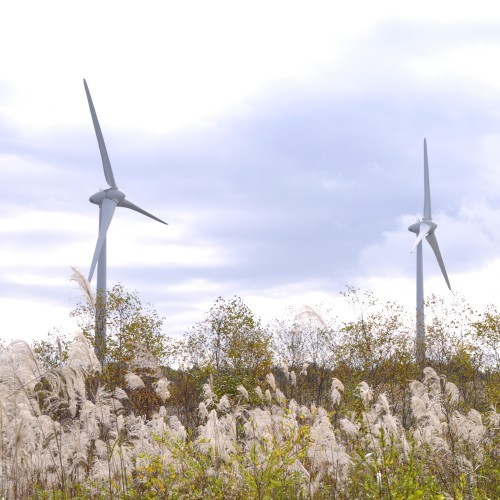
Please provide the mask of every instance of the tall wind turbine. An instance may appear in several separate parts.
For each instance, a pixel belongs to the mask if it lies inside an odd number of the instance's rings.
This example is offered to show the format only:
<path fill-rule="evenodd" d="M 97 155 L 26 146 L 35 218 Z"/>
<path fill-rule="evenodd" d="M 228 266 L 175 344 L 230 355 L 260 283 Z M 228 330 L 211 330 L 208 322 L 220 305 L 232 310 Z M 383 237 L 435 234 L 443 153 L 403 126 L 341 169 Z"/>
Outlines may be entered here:
<path fill-rule="evenodd" d="M 96 320 L 95 343 L 96 354 L 101 364 L 104 363 L 106 352 L 106 235 L 117 206 L 131 209 L 164 224 L 167 223 L 147 212 L 126 199 L 125 193 L 118 189 L 111 166 L 102 134 L 95 110 L 87 84 L 84 78 L 84 86 L 103 164 L 104 175 L 109 188 L 96 193 L 89 198 L 90 202 L 99 206 L 99 233 L 88 278 L 89 282 L 91 281 L 97 264 L 96 311 Z"/>
<path fill-rule="evenodd" d="M 423 285 L 422 240 L 425 238 L 431 246 L 448 287 L 451 290 L 450 284 L 438 244 L 435 234 L 437 225 L 432 219 L 429 174 L 426 139 L 424 137 L 424 212 L 422 220 L 419 220 L 408 228 L 411 232 L 416 233 L 417 237 L 411 251 L 417 248 L 416 285 L 416 357 L 418 362 L 423 362 L 425 358 L 425 352 L 426 348 L 425 341 L 424 296 Z"/>

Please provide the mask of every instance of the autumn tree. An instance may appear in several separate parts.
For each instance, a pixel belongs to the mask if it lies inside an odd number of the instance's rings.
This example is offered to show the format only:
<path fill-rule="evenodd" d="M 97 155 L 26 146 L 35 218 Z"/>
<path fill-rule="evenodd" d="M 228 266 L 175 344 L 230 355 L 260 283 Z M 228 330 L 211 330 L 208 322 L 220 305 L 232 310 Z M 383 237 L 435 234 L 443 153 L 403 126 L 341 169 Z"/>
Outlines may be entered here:
<path fill-rule="evenodd" d="M 70 342 L 69 337 L 56 331 L 48 333 L 47 337 L 44 339 L 37 339 L 33 341 L 32 346 L 33 351 L 36 355 L 38 360 L 44 367 L 48 369 L 57 367 L 67 361 Z"/>
<path fill-rule="evenodd" d="M 500 313 L 495 305 L 489 305 L 484 312 L 473 324 L 474 330 L 480 345 L 483 347 L 484 355 L 485 368 L 496 371 L 500 371 Z"/>
<path fill-rule="evenodd" d="M 122 284 L 116 284 L 107 292 L 106 313 L 106 362 L 101 375 L 102 382 L 111 387 L 125 387 L 134 397 L 129 399 L 133 410 L 140 414 L 150 415 L 162 402 L 154 390 L 162 376 L 165 359 L 170 342 L 163 332 L 163 320 L 151 304 L 143 305 L 137 292 L 129 292 Z M 80 304 L 69 314 L 75 318 L 78 326 L 89 342 L 95 349 L 95 317 L 96 311 L 95 302 L 85 277 L 78 274 L 73 278 L 82 288 L 85 301 Z"/>
<path fill-rule="evenodd" d="M 328 386 L 333 366 L 333 353 L 336 343 L 337 330 L 332 321 L 326 318 L 331 314 L 321 312 L 309 306 L 304 306 L 299 309 L 290 309 L 287 317 L 273 323 L 271 328 L 277 361 L 282 368 L 282 374 L 276 370 L 276 375 L 285 388 L 288 397 L 297 399 L 303 404 L 309 403 L 322 404 L 328 392 Z M 281 374 L 285 375 L 286 381 L 282 380 Z"/>
<path fill-rule="evenodd" d="M 369 291 L 362 291 L 353 287 L 348 287 L 342 295 L 354 314 L 352 319 L 341 323 L 338 340 L 333 352 L 335 377 L 346 381 L 346 402 L 349 402 L 348 395 L 362 380 L 369 380 L 371 386 L 377 394 L 386 393 L 401 405 L 394 409 L 405 419 L 410 412 L 410 395 L 407 388 L 407 381 L 418 375 L 418 369 L 413 358 L 415 336 L 413 327 L 401 305 L 391 301 L 381 302 Z"/>
<path fill-rule="evenodd" d="M 106 357 L 107 363 L 132 363 L 139 345 L 142 350 L 147 350 L 154 358 L 161 362 L 166 354 L 166 336 L 162 333 L 163 319 L 159 317 L 155 309 L 149 304 L 143 305 L 137 293 L 126 290 L 122 284 L 116 284 L 107 293 L 107 315 L 106 320 L 107 340 Z M 71 316 L 76 318 L 78 326 L 92 344 L 94 340 L 95 318 L 95 308 L 88 301 L 79 304 L 75 310 L 71 312 Z"/>
<path fill-rule="evenodd" d="M 183 366 L 199 370 L 202 376 L 213 376 L 215 388 L 223 393 L 234 394 L 238 385 L 252 385 L 261 377 L 265 376 L 271 368 L 272 360 L 271 340 L 270 336 L 250 309 L 238 296 L 229 301 L 219 297 L 207 314 L 205 319 L 197 324 L 185 335 L 182 345 Z"/>

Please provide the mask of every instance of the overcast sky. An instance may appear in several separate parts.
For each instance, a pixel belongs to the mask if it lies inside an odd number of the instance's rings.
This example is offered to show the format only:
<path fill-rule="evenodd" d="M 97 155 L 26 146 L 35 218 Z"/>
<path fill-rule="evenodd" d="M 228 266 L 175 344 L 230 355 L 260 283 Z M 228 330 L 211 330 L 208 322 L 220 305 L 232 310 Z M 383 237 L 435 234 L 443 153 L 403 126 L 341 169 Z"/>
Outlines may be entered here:
<path fill-rule="evenodd" d="M 116 180 L 128 199 L 169 223 L 167 227 L 130 210 L 118 208 L 108 233 L 108 286 L 119 282 L 153 304 L 165 321 L 165 334 L 175 336 L 201 319 L 218 296 L 240 295 L 264 321 L 282 315 L 287 306 L 324 304 L 334 309 L 346 284 L 374 291 L 376 295 L 415 307 L 415 255 L 409 252 L 415 236 L 406 229 L 423 213 L 423 138 L 427 137 L 433 216 L 438 225 L 436 233 L 453 290 L 480 307 L 500 300 L 500 9 L 495 2 L 476 2 L 472 9 L 453 2 L 324 2 L 232 1 L 134 2 L 15 2 L 1 8 L 0 25 L 0 290 L 1 338 L 42 339 L 51 328 L 71 331 L 68 315 L 82 297 L 69 279 L 73 265 L 87 275 L 97 238 L 98 210 L 87 198 L 106 184 L 83 85 L 86 77 L 96 108 Z M 424 248 L 425 292 L 446 296 L 449 292 L 428 244 Z"/>

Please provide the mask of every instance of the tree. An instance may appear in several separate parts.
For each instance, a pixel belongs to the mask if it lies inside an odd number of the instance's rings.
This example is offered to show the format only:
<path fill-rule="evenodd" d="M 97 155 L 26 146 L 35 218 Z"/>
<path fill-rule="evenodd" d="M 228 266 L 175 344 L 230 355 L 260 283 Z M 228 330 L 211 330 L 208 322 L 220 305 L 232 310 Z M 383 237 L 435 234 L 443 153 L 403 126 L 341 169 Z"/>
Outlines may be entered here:
<path fill-rule="evenodd" d="M 410 397 L 407 387 L 407 381 L 418 375 L 418 369 L 413 359 L 414 347 L 414 333 L 409 320 L 405 320 L 404 309 L 398 304 L 391 301 L 382 303 L 369 291 L 361 291 L 352 287 L 347 287 L 347 291 L 342 294 L 355 313 L 355 319 L 344 322 L 340 329 L 339 341 L 333 352 L 336 377 L 346 381 L 346 397 L 362 381 L 370 380 L 370 385 L 376 393 L 385 393 L 402 406 L 395 409 L 402 415 L 404 423 L 410 412 Z"/>
<path fill-rule="evenodd" d="M 163 321 L 151 304 L 143 305 L 137 292 L 129 292 L 119 283 L 107 292 L 106 315 L 107 338 L 106 343 L 106 361 L 100 379 L 111 388 L 120 387 L 128 388 L 128 392 L 134 394 L 129 399 L 130 409 L 136 413 L 150 417 L 161 406 L 162 402 L 155 389 L 158 382 L 163 376 L 162 366 L 166 358 L 169 340 L 162 332 Z M 95 321 L 96 307 L 89 290 L 88 283 L 84 277 L 83 287 L 85 302 L 79 304 L 75 310 L 71 312 L 71 316 L 75 317 L 78 325 L 90 344 L 95 348 Z"/>
<path fill-rule="evenodd" d="M 500 313 L 494 305 L 489 305 L 484 313 L 473 324 L 478 341 L 477 343 L 483 346 L 484 352 L 484 359 L 486 368 L 496 371 L 500 371 Z"/>
<path fill-rule="evenodd" d="M 107 334 L 107 346 L 106 359 L 108 364 L 113 363 L 129 365 L 133 363 L 138 349 L 147 351 L 159 362 L 163 362 L 166 352 L 167 337 L 162 333 L 163 319 L 159 317 L 155 309 L 149 304 L 143 306 L 137 292 L 129 292 L 120 284 L 116 284 L 107 294 L 107 316 L 106 320 Z M 95 316 L 95 307 L 87 300 L 85 303 L 81 303 L 69 314 L 76 319 L 78 325 L 91 344 L 94 345 Z"/>
<path fill-rule="evenodd" d="M 495 407 L 500 404 L 500 313 L 495 305 L 489 305 L 486 310 L 474 324 L 475 334 L 476 338 L 475 345 L 481 346 L 482 356 L 482 362 L 481 366 L 484 373 L 489 375 L 489 380 L 486 381 L 486 389 L 489 405 Z"/>
<path fill-rule="evenodd" d="M 238 385 L 252 385 L 261 377 L 265 376 L 270 370 L 272 363 L 271 339 L 267 331 L 261 326 L 260 321 L 244 303 L 241 298 L 235 296 L 231 301 L 227 301 L 221 297 L 217 299 L 204 320 L 195 325 L 185 336 L 182 345 L 183 362 L 185 367 L 196 368 L 202 376 L 213 375 L 215 387 L 223 393 L 234 394 Z"/>
<path fill-rule="evenodd" d="M 33 351 L 43 366 L 49 369 L 59 366 L 68 360 L 68 351 L 70 342 L 68 338 L 64 335 L 54 331 L 55 332 L 49 332 L 46 339 L 34 340 L 32 346 Z"/>
<path fill-rule="evenodd" d="M 336 343 L 336 329 L 332 321 L 327 318 L 327 314 L 321 314 L 310 306 L 304 306 L 297 310 L 290 309 L 290 314 L 288 318 L 274 323 L 272 330 L 276 356 L 283 369 L 283 373 L 288 381 L 287 372 L 294 371 L 293 380 L 285 390 L 288 397 L 297 399 L 303 404 L 314 402 L 318 405 L 322 403 L 328 392 L 328 384 L 333 366 L 333 353 Z M 281 379 L 281 374 L 277 371 L 276 375 Z M 299 373 L 304 376 L 296 378 Z M 281 382 L 283 386 L 288 385 Z"/>

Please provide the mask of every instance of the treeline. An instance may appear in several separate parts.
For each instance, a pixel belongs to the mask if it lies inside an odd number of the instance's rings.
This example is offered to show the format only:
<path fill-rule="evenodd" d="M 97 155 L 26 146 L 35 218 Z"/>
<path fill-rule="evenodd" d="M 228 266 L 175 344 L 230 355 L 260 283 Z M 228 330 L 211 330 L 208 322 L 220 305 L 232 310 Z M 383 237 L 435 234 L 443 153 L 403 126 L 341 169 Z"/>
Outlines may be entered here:
<path fill-rule="evenodd" d="M 199 423 L 198 408 L 202 386 L 210 380 L 216 395 L 237 396 L 239 386 L 254 387 L 261 385 L 268 373 L 273 373 L 286 398 L 328 408 L 332 377 L 342 380 L 345 387 L 343 402 L 347 406 L 353 404 L 357 386 L 367 380 L 376 395 L 384 393 L 391 399 L 394 411 L 405 428 L 411 424 L 408 382 L 418 377 L 425 366 L 430 366 L 444 378 L 460 387 L 460 399 L 464 409 L 475 408 L 484 412 L 500 403 L 500 313 L 492 305 L 482 312 L 474 311 L 464 299 L 456 296 L 449 303 L 433 295 L 427 305 L 427 360 L 421 367 L 415 361 L 414 317 L 395 302 L 380 303 L 372 293 L 349 288 L 342 294 L 352 313 L 352 319 L 346 321 L 335 316 L 332 311 L 304 307 L 299 310 L 290 310 L 288 317 L 263 325 L 241 298 L 217 299 L 203 321 L 195 325 L 180 339 L 167 338 L 163 332 L 163 320 L 151 305 L 143 306 L 136 292 L 129 292 L 120 284 L 108 292 L 107 361 L 99 380 L 110 388 L 127 386 L 127 374 L 133 373 L 141 377 L 145 384 L 130 403 L 132 411 L 150 418 L 162 403 L 155 393 L 154 386 L 164 376 L 171 382 L 168 409 L 179 417 L 183 425 L 191 432 Z M 34 342 L 33 349 L 46 368 L 53 368 L 65 363 L 70 339 L 60 336 Z M 77 320 L 80 329 L 92 346 L 94 341 L 95 301 L 83 277 L 79 280 L 86 300 L 71 313 Z"/>
<path fill-rule="evenodd" d="M 77 275 L 86 299 L 72 312 L 80 327 L 75 336 L 51 336 L 30 346 L 20 341 L 0 347 L 0 496 L 7 498 L 313 498 L 500 498 L 500 415 L 496 410 L 500 395 L 499 365 L 500 313 L 492 306 L 479 314 L 457 296 L 449 304 L 433 296 L 427 306 L 427 360 L 421 367 L 414 360 L 414 317 L 395 303 L 379 303 L 371 293 L 349 288 L 344 295 L 354 314 L 348 320 L 335 317 L 331 311 L 305 307 L 264 326 L 241 298 L 217 299 L 203 321 L 193 326 L 181 339 L 168 339 L 163 333 L 163 321 L 151 305 L 142 305 L 138 295 L 117 284 L 108 294 L 107 363 L 101 367 L 93 351 L 95 300 L 83 277 Z"/>

